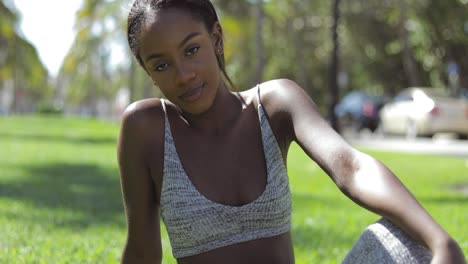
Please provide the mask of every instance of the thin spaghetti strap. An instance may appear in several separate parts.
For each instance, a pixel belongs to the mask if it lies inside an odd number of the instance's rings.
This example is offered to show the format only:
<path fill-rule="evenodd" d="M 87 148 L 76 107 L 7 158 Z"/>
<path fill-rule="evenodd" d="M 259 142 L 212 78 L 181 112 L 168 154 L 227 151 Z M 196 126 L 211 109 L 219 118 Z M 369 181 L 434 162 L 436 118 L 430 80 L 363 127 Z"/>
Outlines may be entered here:
<path fill-rule="evenodd" d="M 257 84 L 257 90 L 258 104 L 260 107 L 261 103 L 260 88 L 260 84 Z"/>
<path fill-rule="evenodd" d="M 166 132 L 167 134 L 167 130 L 169 130 L 168 132 L 170 133 L 169 124 L 168 116 L 165 100 L 162 98 L 160 98 L 164 114 L 165 132 L 166 130 L 165 134 Z"/>
<path fill-rule="evenodd" d="M 162 104 L 163 110 L 166 116 L 166 114 L 167 114 L 165 101 L 164 100 L 163 98 L 160 98 L 161 104 Z"/>

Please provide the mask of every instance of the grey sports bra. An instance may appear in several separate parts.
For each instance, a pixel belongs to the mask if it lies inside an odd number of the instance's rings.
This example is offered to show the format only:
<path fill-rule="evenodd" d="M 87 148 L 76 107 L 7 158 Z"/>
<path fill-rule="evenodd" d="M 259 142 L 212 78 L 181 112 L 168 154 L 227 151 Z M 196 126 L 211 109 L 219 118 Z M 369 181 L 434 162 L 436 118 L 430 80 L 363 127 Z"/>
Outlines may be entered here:
<path fill-rule="evenodd" d="M 162 218 L 166 226 L 170 240 L 174 257 L 179 258 L 196 255 L 214 249 L 234 244 L 257 239 L 275 236 L 286 232 L 290 229 L 291 209 L 291 197 L 286 168 L 278 144 L 272 131 L 260 102 L 260 90 L 258 85 L 258 93 L 259 101 L 258 110 L 261 128 L 262 140 L 267 168 L 267 182 L 264 192 L 255 200 L 242 206 L 232 206 L 220 204 L 208 199 L 196 189 L 183 168 L 175 147 L 164 102 L 165 122 L 164 167 L 160 204 Z"/>

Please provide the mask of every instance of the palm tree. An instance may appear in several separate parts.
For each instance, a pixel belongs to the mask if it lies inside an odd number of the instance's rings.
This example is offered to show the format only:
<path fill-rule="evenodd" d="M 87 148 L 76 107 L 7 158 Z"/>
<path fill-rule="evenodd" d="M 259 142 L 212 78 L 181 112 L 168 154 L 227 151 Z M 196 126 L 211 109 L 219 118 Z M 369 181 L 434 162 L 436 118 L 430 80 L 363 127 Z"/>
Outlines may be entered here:
<path fill-rule="evenodd" d="M 123 34 L 121 26 L 122 16 L 123 11 L 122 6 L 122 1 L 86 0 L 76 15 L 75 27 L 77 31 L 77 35 L 70 51 L 67 55 L 61 68 L 59 75 L 59 80 L 61 96 L 65 96 L 67 101 L 77 106 L 84 105 L 89 109 L 91 115 L 96 116 L 97 110 L 98 100 L 102 98 L 111 98 L 117 90 L 116 86 L 120 80 L 117 74 L 112 73 L 117 69 L 111 68 L 111 51 L 110 44 L 115 42 Z"/>
<path fill-rule="evenodd" d="M 45 67 L 40 60 L 35 47 L 21 36 L 17 30 L 18 17 L 15 10 L 12 10 L 5 5 L 4 1 L 0 1 L 0 61 L 1 65 L 0 70 L 0 91 L 7 81 L 12 83 L 13 92 L 12 90 L 13 99 L 9 111 L 14 112 L 34 111 L 38 103 L 46 98 L 50 93 L 50 88 L 48 84 L 48 73 Z"/>

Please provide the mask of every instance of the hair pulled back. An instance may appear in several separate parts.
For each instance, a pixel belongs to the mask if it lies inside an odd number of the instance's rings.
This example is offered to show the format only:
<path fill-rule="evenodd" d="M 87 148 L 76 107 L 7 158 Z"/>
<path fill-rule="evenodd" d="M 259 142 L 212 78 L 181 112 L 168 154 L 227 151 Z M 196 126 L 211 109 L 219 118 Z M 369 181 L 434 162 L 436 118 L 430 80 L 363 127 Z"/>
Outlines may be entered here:
<path fill-rule="evenodd" d="M 141 29 L 144 24 L 147 17 L 152 15 L 161 10 L 172 8 L 182 9 L 204 24 L 208 32 L 212 32 L 214 24 L 219 21 L 218 16 L 214 7 L 210 0 L 135 0 L 129 13 L 127 24 L 127 38 L 131 51 L 141 66 L 144 68 L 144 65 L 140 55 L 140 35 Z M 224 53 L 216 56 L 218 64 L 228 82 L 234 87 L 225 70 L 225 62 Z"/>

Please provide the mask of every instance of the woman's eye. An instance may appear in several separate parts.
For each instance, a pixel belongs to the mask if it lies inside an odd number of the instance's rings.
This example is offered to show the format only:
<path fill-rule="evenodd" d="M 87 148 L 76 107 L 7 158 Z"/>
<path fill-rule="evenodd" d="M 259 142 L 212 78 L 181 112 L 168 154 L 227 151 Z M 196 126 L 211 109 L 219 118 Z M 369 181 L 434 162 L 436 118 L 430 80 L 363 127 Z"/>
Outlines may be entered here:
<path fill-rule="evenodd" d="M 191 56 L 198 52 L 198 50 L 201 48 L 197 46 L 195 47 L 189 48 L 186 53 L 187 56 Z"/>
<path fill-rule="evenodd" d="M 155 70 L 158 71 L 164 71 L 168 66 L 168 64 L 166 63 L 162 64 L 160 64 L 156 65 Z"/>

